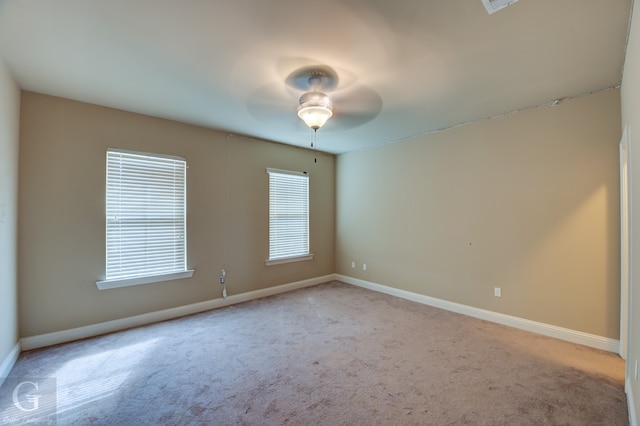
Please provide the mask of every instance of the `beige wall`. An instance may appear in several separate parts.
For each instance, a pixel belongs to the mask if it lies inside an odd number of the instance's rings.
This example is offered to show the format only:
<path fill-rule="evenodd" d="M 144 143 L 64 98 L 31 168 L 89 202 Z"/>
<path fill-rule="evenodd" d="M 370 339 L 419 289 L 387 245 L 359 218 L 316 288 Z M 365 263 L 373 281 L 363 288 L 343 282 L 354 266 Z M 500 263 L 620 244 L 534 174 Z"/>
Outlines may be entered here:
<path fill-rule="evenodd" d="M 21 111 L 19 202 L 20 212 L 19 236 L 20 336 L 24 337 L 82 326 L 221 297 L 221 286 L 218 280 L 220 267 L 227 269 L 228 295 L 236 294 L 334 273 L 334 194 L 335 158 L 320 155 L 316 164 L 310 151 L 283 145 L 253 140 L 208 129 L 23 91 Z M 188 163 L 188 266 L 196 269 L 193 278 L 101 291 L 96 288 L 95 281 L 104 279 L 105 247 L 104 215 L 105 155 L 107 147 L 184 156 Z M 268 254 L 268 167 L 310 172 L 311 248 L 316 257 L 312 261 L 265 267 Z M 228 239 L 225 259 L 225 235 Z"/>
<path fill-rule="evenodd" d="M 0 57 L 0 365 L 18 342 L 17 282 L 17 224 L 18 192 L 18 156 L 20 93 L 2 59 Z"/>
<path fill-rule="evenodd" d="M 619 338 L 619 196 L 618 145 L 620 137 L 620 101 L 618 89 L 565 101 L 554 107 L 544 106 L 427 135 L 373 149 L 340 155 L 337 160 L 336 268 L 338 273 L 361 279 L 479 308 L 615 339 Z M 493 287 L 502 287 L 502 298 L 494 298 Z M 351 268 L 351 261 L 357 261 L 356 269 Z"/>
<path fill-rule="evenodd" d="M 632 378 L 628 383 L 632 390 L 634 398 L 633 405 L 630 409 L 635 410 L 636 416 L 640 415 L 640 383 L 634 379 L 634 365 L 640 358 L 640 249 L 640 217 L 640 76 L 640 15 L 636 16 L 638 8 L 634 8 L 634 12 L 628 45 L 621 89 L 622 111 L 622 124 L 628 128 L 631 181 L 631 241 L 631 278 L 630 299 L 631 303 L 627 360 L 627 377 Z M 634 6 L 639 5 L 636 0 Z"/>

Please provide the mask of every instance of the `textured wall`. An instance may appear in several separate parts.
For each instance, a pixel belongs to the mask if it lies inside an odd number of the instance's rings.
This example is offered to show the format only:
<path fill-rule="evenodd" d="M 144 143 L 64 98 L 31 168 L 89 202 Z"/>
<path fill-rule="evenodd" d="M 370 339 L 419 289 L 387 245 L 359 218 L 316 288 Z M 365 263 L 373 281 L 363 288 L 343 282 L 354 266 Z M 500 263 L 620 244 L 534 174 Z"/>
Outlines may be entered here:
<path fill-rule="evenodd" d="M 620 99 L 618 89 L 564 101 L 555 107 L 544 106 L 419 137 L 374 149 L 340 155 L 337 161 L 336 269 L 337 273 L 479 308 L 615 339 L 619 338 L 619 192 L 618 147 L 620 136 Z M 502 287 L 502 298 L 494 298 L 493 287 Z M 358 263 L 352 270 L 351 261 Z"/>
<path fill-rule="evenodd" d="M 232 295 L 334 273 L 334 193 L 335 157 L 320 155 L 316 164 L 310 151 L 274 143 L 253 140 L 212 130 L 63 99 L 26 92 L 22 96 L 20 148 L 20 235 L 19 243 L 20 329 L 23 337 L 72 328 L 208 300 L 220 297 L 219 270 L 224 266 L 227 271 L 228 294 Z M 94 282 L 105 278 L 104 192 L 106 147 L 177 155 L 187 158 L 188 267 L 196 269 L 191 279 L 173 281 L 99 291 Z M 310 172 L 311 247 L 315 260 L 267 267 L 265 261 L 268 255 L 268 167 Z"/>
<path fill-rule="evenodd" d="M 4 63 L 0 57 L 0 365 L 18 341 L 17 282 L 17 235 L 18 183 L 18 159 L 20 92 Z"/>

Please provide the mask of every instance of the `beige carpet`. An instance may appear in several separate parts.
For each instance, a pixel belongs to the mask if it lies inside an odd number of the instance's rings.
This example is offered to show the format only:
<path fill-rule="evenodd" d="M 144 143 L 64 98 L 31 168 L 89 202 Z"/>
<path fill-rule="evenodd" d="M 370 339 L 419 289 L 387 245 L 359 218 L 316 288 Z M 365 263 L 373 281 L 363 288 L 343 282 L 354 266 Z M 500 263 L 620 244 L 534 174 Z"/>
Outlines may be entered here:
<path fill-rule="evenodd" d="M 17 412 L 11 396 L 16 384 L 31 378 L 54 378 L 58 404 L 48 419 L 57 419 L 58 424 L 137 425 L 175 424 L 238 425 L 628 425 L 624 381 L 624 363 L 617 355 L 536 335 L 336 282 L 334 282 L 170 321 L 22 354 L 0 393 L 0 422 Z"/>

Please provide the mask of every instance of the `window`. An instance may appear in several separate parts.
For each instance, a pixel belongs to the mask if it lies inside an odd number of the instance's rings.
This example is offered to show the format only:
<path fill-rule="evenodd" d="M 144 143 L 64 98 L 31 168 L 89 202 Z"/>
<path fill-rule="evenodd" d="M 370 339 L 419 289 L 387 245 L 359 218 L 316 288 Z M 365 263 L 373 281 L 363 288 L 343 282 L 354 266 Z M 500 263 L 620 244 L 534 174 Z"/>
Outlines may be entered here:
<path fill-rule="evenodd" d="M 308 187 L 309 179 L 307 173 L 294 172 L 271 169 L 267 169 L 269 176 L 269 257 L 267 265 L 304 260 L 310 260 L 313 256 L 309 251 L 309 208 Z"/>
<path fill-rule="evenodd" d="M 186 269 L 186 161 L 182 158 L 131 152 L 109 149 L 107 153 L 106 178 L 106 279 L 97 283 L 99 288 L 103 289 L 190 277 L 193 272 Z"/>

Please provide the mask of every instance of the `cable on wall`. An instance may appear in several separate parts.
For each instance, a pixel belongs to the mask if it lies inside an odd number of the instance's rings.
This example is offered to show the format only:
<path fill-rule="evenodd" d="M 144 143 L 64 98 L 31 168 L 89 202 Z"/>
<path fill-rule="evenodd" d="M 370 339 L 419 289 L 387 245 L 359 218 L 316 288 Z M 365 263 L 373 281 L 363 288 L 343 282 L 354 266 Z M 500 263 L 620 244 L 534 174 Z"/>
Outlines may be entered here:
<path fill-rule="evenodd" d="M 220 284 L 223 286 L 222 295 L 223 300 L 227 297 L 226 280 L 226 264 L 228 252 L 229 215 L 230 185 L 230 140 L 231 134 L 227 134 L 226 141 L 225 175 L 226 184 L 225 203 L 225 220 L 223 244 L 223 257 L 222 268 L 220 272 Z"/>

